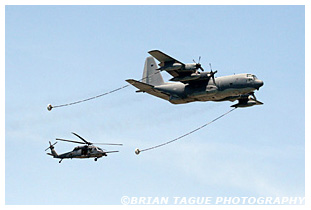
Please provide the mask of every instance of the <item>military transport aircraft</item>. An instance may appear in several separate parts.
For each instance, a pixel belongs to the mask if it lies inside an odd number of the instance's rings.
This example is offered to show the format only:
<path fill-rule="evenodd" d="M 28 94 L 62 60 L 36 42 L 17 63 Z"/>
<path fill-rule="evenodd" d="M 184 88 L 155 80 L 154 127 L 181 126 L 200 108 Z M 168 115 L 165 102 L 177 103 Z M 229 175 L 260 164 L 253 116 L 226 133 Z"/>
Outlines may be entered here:
<path fill-rule="evenodd" d="M 194 63 L 185 64 L 158 50 L 153 50 L 148 52 L 148 53 L 154 57 L 147 57 L 145 63 L 142 82 L 131 79 L 125 80 L 129 83 L 139 89 L 137 92 L 145 92 L 168 101 L 173 104 L 182 104 L 197 101 L 233 101 L 238 100 L 238 103 L 231 106 L 232 107 L 249 107 L 255 105 L 260 105 L 264 103 L 257 100 L 253 92 L 263 86 L 263 81 L 258 79 L 255 75 L 249 73 L 226 76 L 215 78 L 214 74 L 218 71 L 213 71 L 210 64 L 210 72 L 205 72 L 200 63 L 200 57 L 198 63 L 194 62 Z M 164 82 L 162 77 L 159 71 L 165 71 L 173 76 L 170 83 Z M 158 67 L 154 59 L 155 57 L 160 63 Z"/>
<path fill-rule="evenodd" d="M 102 149 L 93 145 L 94 144 L 109 145 L 113 145 L 122 146 L 122 144 L 101 143 L 92 143 L 87 141 L 83 138 L 77 134 L 72 132 L 72 134 L 73 134 L 82 140 L 83 142 L 76 141 L 63 139 L 57 138 L 55 139 L 57 140 L 75 143 L 82 144 L 86 144 L 83 146 L 78 146 L 74 148 L 71 152 L 64 153 L 58 155 L 55 150 L 54 146 L 57 142 L 53 143 L 52 145 L 50 141 L 49 143 L 50 145 L 45 151 L 49 149 L 51 150 L 51 153 L 47 153 L 47 154 L 60 159 L 59 164 L 63 159 L 82 158 L 94 158 L 95 162 L 97 159 L 107 155 L 107 153 L 112 153 L 117 152 L 119 151 L 105 151 Z"/>

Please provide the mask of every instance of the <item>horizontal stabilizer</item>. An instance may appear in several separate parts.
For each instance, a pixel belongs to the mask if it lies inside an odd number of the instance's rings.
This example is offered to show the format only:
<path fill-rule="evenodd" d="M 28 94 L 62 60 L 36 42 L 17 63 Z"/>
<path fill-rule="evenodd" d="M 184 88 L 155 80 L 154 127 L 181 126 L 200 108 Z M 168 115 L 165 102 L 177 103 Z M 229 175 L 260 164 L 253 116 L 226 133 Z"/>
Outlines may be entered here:
<path fill-rule="evenodd" d="M 126 80 L 126 81 L 140 90 L 140 92 L 146 92 L 154 87 L 154 86 L 144 83 L 131 79 L 130 79 Z"/>
<path fill-rule="evenodd" d="M 50 153 L 47 153 L 47 155 L 54 156 Z"/>
<path fill-rule="evenodd" d="M 155 96 L 161 98 L 165 100 L 169 100 L 170 96 L 170 94 L 169 93 L 165 93 L 162 91 L 155 89 L 154 86 L 141 82 L 132 79 L 128 79 L 127 82 L 139 89 L 139 90 L 135 92 L 145 92 Z"/>

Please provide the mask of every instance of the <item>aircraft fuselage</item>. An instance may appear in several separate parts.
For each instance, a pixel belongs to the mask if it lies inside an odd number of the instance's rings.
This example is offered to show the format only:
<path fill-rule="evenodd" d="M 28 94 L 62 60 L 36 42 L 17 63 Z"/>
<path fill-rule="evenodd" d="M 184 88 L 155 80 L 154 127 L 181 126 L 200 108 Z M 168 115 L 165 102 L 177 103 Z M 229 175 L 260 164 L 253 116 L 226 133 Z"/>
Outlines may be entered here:
<path fill-rule="evenodd" d="M 263 85 L 263 81 L 259 80 L 255 75 L 251 74 L 239 74 L 235 75 L 226 76 L 215 78 L 215 84 L 211 78 L 207 83 L 202 80 L 202 83 L 198 82 L 185 84 L 181 82 L 177 82 L 165 83 L 161 85 L 153 87 L 154 89 L 168 93 L 171 95 L 169 101 L 174 104 L 180 104 L 187 103 L 195 101 L 233 101 L 237 99 L 242 95 L 252 92 L 257 89 L 257 90 Z"/>

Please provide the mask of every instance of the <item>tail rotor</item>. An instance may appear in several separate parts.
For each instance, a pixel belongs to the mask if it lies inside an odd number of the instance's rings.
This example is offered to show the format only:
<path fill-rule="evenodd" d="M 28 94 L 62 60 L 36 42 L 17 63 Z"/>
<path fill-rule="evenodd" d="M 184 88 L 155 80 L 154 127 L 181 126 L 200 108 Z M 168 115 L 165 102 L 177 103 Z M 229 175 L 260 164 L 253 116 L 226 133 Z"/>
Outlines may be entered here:
<path fill-rule="evenodd" d="M 49 142 L 50 146 L 46 149 L 44 150 L 47 151 L 49 149 L 54 149 L 54 145 L 58 143 L 56 142 L 53 144 L 51 144 L 50 140 Z"/>

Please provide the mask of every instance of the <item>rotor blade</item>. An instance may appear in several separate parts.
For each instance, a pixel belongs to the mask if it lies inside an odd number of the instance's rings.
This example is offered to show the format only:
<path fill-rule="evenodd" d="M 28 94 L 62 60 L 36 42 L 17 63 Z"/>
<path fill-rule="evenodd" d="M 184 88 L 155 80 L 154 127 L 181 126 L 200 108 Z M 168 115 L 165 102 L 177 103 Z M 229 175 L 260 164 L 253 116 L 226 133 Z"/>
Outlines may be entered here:
<path fill-rule="evenodd" d="M 119 146 L 123 146 L 123 144 L 119 144 L 109 143 L 93 143 L 91 144 L 102 145 L 112 145 Z"/>
<path fill-rule="evenodd" d="M 71 133 L 75 135 L 87 144 L 92 144 L 92 143 L 87 141 L 83 138 L 77 134 L 73 132 Z"/>
<path fill-rule="evenodd" d="M 111 153 L 120 152 L 118 151 L 107 151 L 105 152 L 103 153 Z"/>
<path fill-rule="evenodd" d="M 60 138 L 56 138 L 56 140 L 65 141 L 74 143 L 85 144 L 84 142 L 80 142 L 71 140 L 61 139 Z"/>
<path fill-rule="evenodd" d="M 199 67 L 203 72 L 204 70 L 202 66 Z"/>

